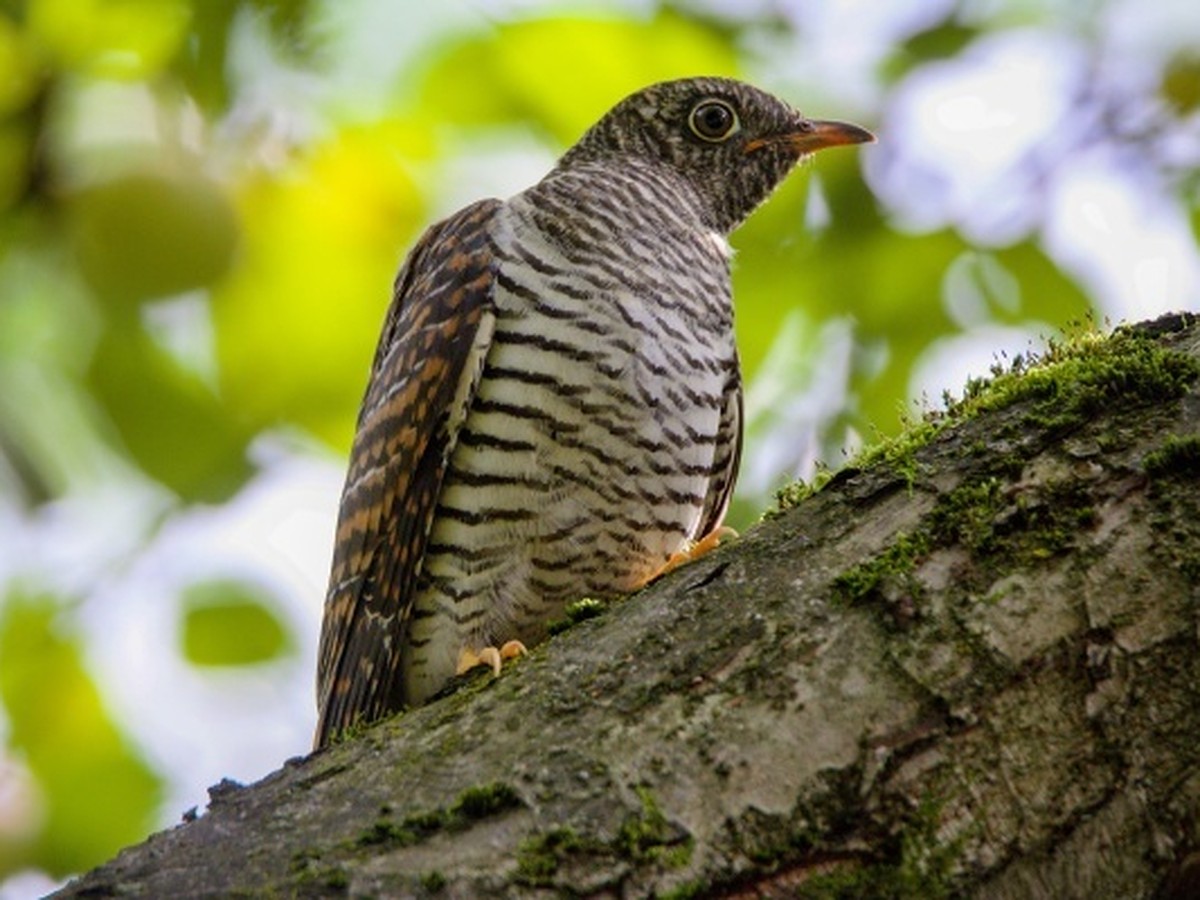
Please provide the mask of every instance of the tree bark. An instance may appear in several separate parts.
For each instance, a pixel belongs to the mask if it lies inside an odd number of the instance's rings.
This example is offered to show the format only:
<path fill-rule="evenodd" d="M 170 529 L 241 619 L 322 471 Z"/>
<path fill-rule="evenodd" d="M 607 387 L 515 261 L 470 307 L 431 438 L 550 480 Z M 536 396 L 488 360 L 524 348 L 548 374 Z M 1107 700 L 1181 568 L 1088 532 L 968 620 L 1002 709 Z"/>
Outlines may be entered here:
<path fill-rule="evenodd" d="M 524 896 L 1125 898 L 1186 897 L 1200 888 L 1200 655 L 1197 651 L 1200 589 L 1200 329 L 1185 315 L 1138 327 L 1016 378 L 913 448 L 898 447 L 874 465 L 841 471 L 824 489 L 728 545 L 556 636 L 496 678 L 477 676 L 451 694 L 283 768 L 251 787 L 218 791 L 200 818 L 155 836 L 67 886 L 60 896 Z"/>

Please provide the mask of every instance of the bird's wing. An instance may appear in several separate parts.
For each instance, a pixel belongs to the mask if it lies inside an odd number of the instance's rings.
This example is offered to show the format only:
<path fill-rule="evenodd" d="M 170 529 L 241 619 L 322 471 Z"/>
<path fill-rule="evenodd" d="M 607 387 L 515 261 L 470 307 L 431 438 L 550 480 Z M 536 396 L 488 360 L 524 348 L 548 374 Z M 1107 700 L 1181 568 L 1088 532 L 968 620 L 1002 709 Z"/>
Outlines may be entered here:
<path fill-rule="evenodd" d="M 486 230 L 500 203 L 485 199 L 430 228 L 413 249 L 399 272 L 360 414 L 341 505 L 319 649 L 317 689 L 319 714 L 315 745 L 319 747 L 356 721 L 372 721 L 400 707 L 402 695 L 401 651 L 412 610 L 415 587 L 449 457 L 477 384 L 494 322 L 491 300 L 493 281 L 492 258 Z"/>
<path fill-rule="evenodd" d="M 698 532 L 692 539 L 699 540 L 705 538 L 721 526 L 732 496 L 740 463 L 743 433 L 743 400 L 740 371 L 736 358 L 729 373 L 724 393 L 724 405 L 719 423 L 713 476 L 704 503 Z"/>

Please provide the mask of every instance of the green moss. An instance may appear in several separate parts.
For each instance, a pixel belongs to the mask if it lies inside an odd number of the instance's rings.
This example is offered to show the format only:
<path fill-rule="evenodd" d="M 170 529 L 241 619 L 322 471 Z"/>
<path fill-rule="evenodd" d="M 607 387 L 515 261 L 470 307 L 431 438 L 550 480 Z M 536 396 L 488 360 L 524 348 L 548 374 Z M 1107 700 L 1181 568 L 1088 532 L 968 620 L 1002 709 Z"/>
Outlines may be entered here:
<path fill-rule="evenodd" d="M 845 864 L 810 878 L 798 887 L 795 896 L 804 900 L 940 900 L 957 895 L 953 881 L 953 874 L 962 853 L 963 841 L 942 842 L 938 836 L 939 812 L 934 802 L 926 801 L 916 811 L 900 833 L 892 859 L 871 862 L 847 860 Z"/>
<path fill-rule="evenodd" d="M 873 559 L 851 567 L 834 579 L 833 586 L 836 594 L 849 603 L 859 602 L 875 594 L 885 580 L 898 579 L 908 582 L 919 560 L 929 552 L 930 544 L 928 535 L 923 531 L 912 534 L 899 533 L 893 543 Z M 911 584 L 914 589 L 919 590 L 919 585 Z"/>
<path fill-rule="evenodd" d="M 316 849 L 306 848 L 293 853 L 289 866 L 292 884 L 301 895 L 316 891 L 322 893 L 334 892 L 343 894 L 349 886 L 349 876 L 341 866 L 331 864 L 321 865 L 322 852 Z M 246 896 L 261 896 L 261 890 L 247 891 Z"/>
<path fill-rule="evenodd" d="M 550 635 L 558 634 L 567 630 L 579 622 L 598 617 L 607 610 L 609 604 L 605 601 L 594 598 L 586 597 L 568 604 L 564 611 L 565 615 L 563 619 L 552 621 L 548 626 L 548 631 Z"/>
<path fill-rule="evenodd" d="M 664 900 L 696 900 L 700 898 L 710 896 L 712 892 L 712 884 L 705 879 L 699 878 L 683 883 L 659 895 Z"/>
<path fill-rule="evenodd" d="M 873 558 L 849 568 L 837 576 L 832 584 L 835 595 L 846 602 L 860 602 L 876 596 L 885 585 L 898 586 L 910 597 L 921 598 L 925 589 L 914 573 L 923 559 L 939 547 L 959 546 L 967 550 L 985 578 L 1050 559 L 1073 546 L 1080 532 L 1095 524 L 1096 516 L 1086 484 L 1070 480 L 1051 482 L 1019 492 L 1011 491 L 999 478 L 987 477 L 964 484 L 938 499 L 937 504 L 912 533 L 899 532 L 891 544 Z"/>
<path fill-rule="evenodd" d="M 1155 479 L 1175 476 L 1195 478 L 1200 475 L 1200 436 L 1192 435 L 1184 437 L 1172 434 L 1167 436 L 1161 447 L 1147 454 L 1142 463 L 1143 469 L 1148 476 Z"/>
<path fill-rule="evenodd" d="M 692 838 L 673 829 L 661 811 L 648 788 L 640 786 L 636 789 L 642 809 L 624 821 L 613 839 L 606 841 L 582 836 L 572 828 L 557 828 L 526 839 L 518 848 L 517 882 L 530 886 L 551 886 L 560 868 L 571 860 L 580 858 L 626 860 L 640 865 L 655 864 L 671 868 L 681 867 L 690 861 L 694 844 Z"/>
<path fill-rule="evenodd" d="M 622 857 L 638 862 L 658 861 L 672 868 L 683 866 L 690 860 L 693 847 L 691 836 L 681 839 L 676 835 L 672 835 L 669 825 L 648 788 L 640 785 L 636 790 L 642 805 L 641 813 L 623 822 L 613 846 Z"/>
<path fill-rule="evenodd" d="M 1178 559 L 1178 565 L 1180 570 L 1183 575 L 1189 582 L 1194 584 L 1200 582 L 1200 553 Z"/>
<path fill-rule="evenodd" d="M 347 726 L 334 732 L 331 736 L 329 742 L 330 746 L 338 745 L 345 742 L 359 738 L 371 728 L 376 722 L 367 720 L 360 716 L 356 716 Z M 404 713 L 403 709 L 386 718 L 401 717 Z"/>
<path fill-rule="evenodd" d="M 930 515 L 927 526 L 932 542 L 941 545 L 958 543 L 974 552 L 987 552 L 992 548 L 995 536 L 996 520 L 1005 502 L 1002 495 L 1002 481 L 993 477 L 987 477 L 977 482 L 962 485 L 941 499 Z"/>
<path fill-rule="evenodd" d="M 293 853 L 290 861 L 289 870 L 295 873 L 300 873 L 306 871 L 312 865 L 319 861 L 321 854 L 319 850 L 312 848 L 304 848 Z"/>
<path fill-rule="evenodd" d="M 1126 326 L 1106 336 L 1091 332 L 1052 342 L 1042 354 L 1015 358 L 1009 368 L 994 367 L 990 378 L 970 379 L 960 399 L 947 397 L 947 409 L 929 413 L 920 420 L 908 423 L 900 434 L 874 442 L 850 462 L 848 467 L 859 469 L 889 464 L 912 486 L 921 471 L 916 454 L 950 426 L 988 412 L 1004 409 L 1019 403 L 1029 403 L 1028 423 L 1035 426 L 1057 428 L 1077 426 L 1113 403 L 1148 403 L 1179 397 L 1200 378 L 1200 361 L 1188 354 L 1166 348 L 1145 332 Z M 792 508 L 814 493 L 833 476 L 825 471 L 812 486 L 799 481 L 776 492 L 778 510 Z"/>
<path fill-rule="evenodd" d="M 1048 482 L 1035 489 L 1017 494 L 1006 492 L 1002 483 L 993 477 L 962 486 L 942 499 L 927 521 L 933 543 L 940 545 L 959 544 L 973 553 L 977 558 L 998 557 L 1004 562 L 1027 563 L 1049 558 L 1073 546 L 1079 532 L 1095 524 L 1096 514 L 1086 485 L 1072 480 Z"/>
<path fill-rule="evenodd" d="M 798 506 L 805 500 L 817 492 L 817 488 L 812 484 L 799 479 L 775 491 L 776 506 L 770 510 L 769 508 L 763 517 L 769 519 Z"/>
<path fill-rule="evenodd" d="M 1081 532 L 1093 527 L 1097 521 L 1097 512 L 1091 504 L 1092 497 L 1085 484 L 1073 481 L 1063 481 L 1045 485 L 1037 498 L 1037 504 L 1024 506 L 1018 503 L 1015 520 L 1016 528 L 1006 543 L 1017 557 L 1029 560 L 1046 559 L 1064 552 L 1074 546 Z"/>
<path fill-rule="evenodd" d="M 409 846 L 422 842 L 438 831 L 446 827 L 447 818 L 444 813 L 432 812 L 412 815 L 397 823 L 387 819 L 379 819 L 357 837 L 355 843 L 361 847 L 378 845 L 401 846 Z"/>
<path fill-rule="evenodd" d="M 911 489 L 919 472 L 919 465 L 916 459 L 916 452 L 928 444 L 955 419 L 949 414 L 928 417 L 919 421 L 908 423 L 898 435 L 884 439 L 864 449 L 849 465 L 853 468 L 866 468 L 881 464 L 891 466 L 903 477 Z"/>
<path fill-rule="evenodd" d="M 1150 521 L 1156 537 L 1152 549 L 1154 554 L 1169 566 L 1178 570 L 1187 584 L 1200 583 L 1200 495 L 1194 490 L 1192 482 L 1196 480 L 1194 438 L 1168 437 L 1162 447 L 1147 456 L 1142 465 L 1153 480 L 1149 497 L 1155 509 Z"/>
<path fill-rule="evenodd" d="M 437 893 L 443 890 L 447 884 L 447 877 L 438 871 L 432 871 L 421 876 L 420 881 L 422 888 L 431 893 Z"/>
<path fill-rule="evenodd" d="M 919 471 L 915 453 L 953 424 L 1020 403 L 1031 404 L 1027 419 L 1029 425 L 1054 428 L 1075 427 L 1115 403 L 1150 403 L 1179 397 L 1200 378 L 1200 361 L 1188 354 L 1163 347 L 1154 337 L 1134 327 L 1121 327 L 1107 337 L 1091 332 L 1052 342 L 1042 354 L 1016 358 L 1009 368 L 994 367 L 990 378 L 969 380 L 960 399 L 947 398 L 947 410 L 930 413 L 895 437 L 885 439 L 865 449 L 849 464 L 856 469 L 884 463 L 893 466 L 912 484 Z"/>
<path fill-rule="evenodd" d="M 350 882 L 349 875 L 342 867 L 334 865 L 326 866 L 313 866 L 305 867 L 294 873 L 292 884 L 299 889 L 319 889 L 326 892 L 331 891 L 338 893 L 344 893 L 348 890 Z"/>
<path fill-rule="evenodd" d="M 488 785 L 469 788 L 461 794 L 449 810 L 450 823 L 467 823 L 472 820 L 488 817 L 522 805 L 522 801 L 514 789 L 503 783 L 493 783 Z"/>
<path fill-rule="evenodd" d="M 523 840 L 517 849 L 517 882 L 531 886 L 548 886 L 561 865 L 570 857 L 602 850 L 604 846 L 600 842 L 583 838 L 572 828 L 557 828 Z"/>
<path fill-rule="evenodd" d="M 822 464 L 819 463 L 811 481 L 807 482 L 800 479 L 775 491 L 776 506 L 766 511 L 763 518 L 768 519 L 773 518 L 797 506 L 811 496 L 817 493 L 833 478 L 834 472 Z"/>
<path fill-rule="evenodd" d="M 350 881 L 347 872 L 340 867 L 332 866 L 319 871 L 319 883 L 328 888 L 341 891 L 347 891 Z"/>
<path fill-rule="evenodd" d="M 1052 342 L 1045 352 L 1028 363 L 998 374 L 991 380 L 970 387 L 960 404 L 961 412 L 972 413 L 1002 408 L 1024 400 L 1035 401 L 1039 415 L 1049 423 L 1072 424 L 1116 401 L 1155 402 L 1180 397 L 1200 376 L 1200 361 L 1188 354 L 1163 347 L 1154 337 L 1134 327 L 1121 327 L 1107 337 L 1094 333 L 1079 335 L 1061 342 Z"/>
<path fill-rule="evenodd" d="M 947 411 L 929 415 L 897 436 L 868 447 L 849 466 L 859 468 L 882 464 L 893 466 L 912 487 L 920 471 L 916 453 L 951 425 L 984 413 L 1026 403 L 1024 428 L 1061 428 L 1078 426 L 1114 404 L 1142 404 L 1177 398 L 1200 379 L 1200 359 L 1164 347 L 1149 334 L 1135 328 L 1120 328 L 1107 338 L 1091 333 L 1052 343 L 1042 355 L 1016 358 L 1009 369 L 994 368 L 991 379 L 970 380 L 961 399 L 949 401 Z M 1015 477 L 1025 463 L 1020 453 L 1014 452 L 990 466 L 991 477 L 973 482 L 940 499 L 937 508 L 914 533 L 898 535 L 893 543 L 873 559 L 849 568 L 834 579 L 834 592 L 852 603 L 876 594 L 885 583 L 898 582 L 905 591 L 919 595 L 922 585 L 911 575 L 921 559 L 938 546 L 959 545 L 994 566 L 1026 564 L 1054 556 L 1072 545 L 1079 532 L 1096 521 L 1084 486 L 1065 481 L 1017 496 L 1006 496 L 1003 479 Z M 1150 477 L 1200 472 L 1200 437 L 1172 438 L 1143 462 Z M 804 484 L 788 487 L 778 495 L 780 509 L 797 504 L 813 492 Z"/>
<path fill-rule="evenodd" d="M 502 782 L 473 787 L 462 792 L 447 810 L 438 810 L 416 813 L 396 823 L 384 815 L 355 839 L 355 844 L 360 847 L 381 845 L 396 846 L 410 846 L 422 842 L 439 831 L 460 831 L 470 827 L 473 822 L 524 805 L 515 790 Z"/>
<path fill-rule="evenodd" d="M 1062 429 L 1082 425 L 1098 412 L 1116 404 L 1143 404 L 1178 398 L 1200 379 L 1200 360 L 1187 353 L 1165 348 L 1149 333 L 1134 327 L 1120 327 L 1107 337 L 1093 331 L 1051 342 L 1043 353 L 1016 357 L 1009 367 L 994 366 L 990 377 L 968 380 L 961 399 L 946 395 L 946 410 L 928 412 L 922 419 L 908 423 L 898 435 L 878 440 L 860 452 L 846 468 L 861 469 L 882 465 L 891 466 L 912 488 L 921 472 L 916 454 L 954 424 L 1022 403 L 1029 405 L 1023 427 Z M 833 473 L 823 469 L 810 485 L 800 481 L 778 490 L 776 509 L 766 512 L 765 519 L 802 503 L 832 478 Z M 1200 470 L 1197 447 L 1172 447 L 1170 460 L 1147 459 L 1151 466 L 1163 461 L 1192 472 Z M 1019 470 L 1024 460 L 1012 454 L 991 468 L 996 472 L 1008 473 Z M 969 449 L 974 454 L 992 452 L 987 445 L 978 442 Z M 1112 438 L 1100 435 L 1098 443 Z"/>

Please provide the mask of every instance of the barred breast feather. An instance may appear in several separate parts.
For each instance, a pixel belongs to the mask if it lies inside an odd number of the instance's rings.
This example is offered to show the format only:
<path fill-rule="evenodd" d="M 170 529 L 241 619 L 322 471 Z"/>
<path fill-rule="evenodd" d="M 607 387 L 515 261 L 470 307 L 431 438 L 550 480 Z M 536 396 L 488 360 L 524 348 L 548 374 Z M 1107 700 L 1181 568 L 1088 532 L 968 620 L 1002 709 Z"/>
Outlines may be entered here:
<path fill-rule="evenodd" d="M 687 195 L 665 196 L 655 175 L 631 169 L 596 174 L 585 167 L 550 179 L 505 204 L 489 225 L 494 272 L 495 329 L 474 399 L 452 454 L 421 573 L 404 661 L 406 703 L 424 700 L 451 676 L 460 646 L 498 645 L 509 639 L 538 640 L 569 601 L 585 596 L 612 596 L 637 588 L 687 543 L 717 526 L 729 500 L 740 442 L 741 396 L 733 330 L 727 253 L 723 238 L 693 227 L 677 208 Z M 587 190 L 601 174 L 605 193 Z"/>

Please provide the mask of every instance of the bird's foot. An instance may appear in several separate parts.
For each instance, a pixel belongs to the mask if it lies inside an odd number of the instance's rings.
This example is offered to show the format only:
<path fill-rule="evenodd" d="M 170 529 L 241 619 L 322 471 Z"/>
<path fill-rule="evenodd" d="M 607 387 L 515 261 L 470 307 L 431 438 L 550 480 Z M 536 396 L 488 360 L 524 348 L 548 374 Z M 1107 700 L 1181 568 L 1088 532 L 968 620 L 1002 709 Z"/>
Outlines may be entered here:
<path fill-rule="evenodd" d="M 493 646 L 486 646 L 477 651 L 465 646 L 460 652 L 456 668 L 456 675 L 461 675 L 478 666 L 488 666 L 492 669 L 495 676 L 500 676 L 503 661 L 510 659 L 514 659 L 527 654 L 528 650 L 520 641 L 510 640 L 498 648 Z"/>
<path fill-rule="evenodd" d="M 695 560 L 710 552 L 726 539 L 739 537 L 734 529 L 727 526 L 719 526 L 697 541 L 689 543 L 681 550 L 671 555 L 666 562 L 646 583 L 651 582 L 684 564 Z"/>

